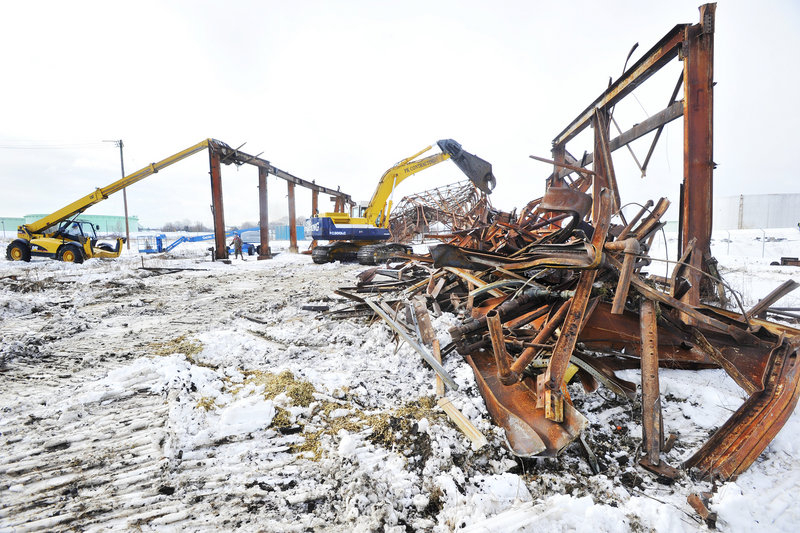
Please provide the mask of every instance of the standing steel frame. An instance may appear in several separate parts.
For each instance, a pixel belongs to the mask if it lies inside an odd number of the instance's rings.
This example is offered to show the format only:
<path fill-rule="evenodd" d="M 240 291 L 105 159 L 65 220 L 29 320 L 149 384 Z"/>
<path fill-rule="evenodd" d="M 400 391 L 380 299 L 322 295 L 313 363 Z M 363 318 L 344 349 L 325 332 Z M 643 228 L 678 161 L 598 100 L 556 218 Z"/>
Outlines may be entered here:
<path fill-rule="evenodd" d="M 554 138 L 552 145 L 552 156 L 556 164 L 547 187 L 558 187 L 572 170 L 558 164 L 594 164 L 596 185 L 611 188 L 614 195 L 613 169 L 607 167 L 611 157 L 603 158 L 601 146 L 605 145 L 609 153 L 653 131 L 657 131 L 656 139 L 665 125 L 680 116 L 684 116 L 684 168 L 680 210 L 679 256 L 689 248 L 689 243 L 694 242 L 692 252 L 687 259 L 694 268 L 687 277 L 692 286 L 683 297 L 683 301 L 691 306 L 700 303 L 702 271 L 708 271 L 707 260 L 711 257 L 710 248 L 712 223 L 713 163 L 713 60 L 715 2 L 700 6 L 700 22 L 696 24 L 678 24 L 670 31 Z M 682 84 L 684 91 L 683 102 L 674 102 L 678 87 L 665 108 L 617 137 L 603 142 L 602 136 L 607 138 L 609 117 L 612 108 L 646 80 L 676 57 L 683 62 Z M 594 153 L 586 156 L 579 162 L 567 152 L 566 144 L 590 125 L 594 126 Z"/>
<path fill-rule="evenodd" d="M 330 189 L 302 179 L 275 167 L 268 161 L 232 148 L 226 144 L 213 139 L 208 140 L 212 197 L 212 210 L 214 218 L 215 246 L 215 259 L 227 259 L 228 255 L 225 239 L 225 225 L 223 203 L 221 172 L 221 164 L 234 164 L 238 166 L 246 164 L 255 166 L 259 168 L 260 248 L 259 259 L 266 259 L 270 257 L 268 226 L 267 173 L 287 181 L 290 234 L 290 252 L 298 252 L 296 225 L 295 194 L 295 186 L 299 185 L 312 191 L 313 210 L 317 208 L 317 199 L 320 192 L 328 194 L 335 200 L 337 207 L 347 204 L 355 205 L 350 196 L 338 190 Z"/>

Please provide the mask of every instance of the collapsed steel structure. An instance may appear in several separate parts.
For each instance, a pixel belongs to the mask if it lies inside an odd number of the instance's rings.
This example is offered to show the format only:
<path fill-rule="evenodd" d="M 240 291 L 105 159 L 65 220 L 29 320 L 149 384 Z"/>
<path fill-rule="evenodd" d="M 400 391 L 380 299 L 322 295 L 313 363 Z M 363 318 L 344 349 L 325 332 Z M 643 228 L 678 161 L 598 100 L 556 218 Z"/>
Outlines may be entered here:
<path fill-rule="evenodd" d="M 257 155 L 251 155 L 241 151 L 240 147 L 235 149 L 224 143 L 209 138 L 208 145 L 213 216 L 215 239 L 214 259 L 227 259 L 228 255 L 225 233 L 226 232 L 222 186 L 221 165 L 251 165 L 258 168 L 259 211 L 260 243 L 258 260 L 271 258 L 269 243 L 268 199 L 267 176 L 271 174 L 287 182 L 287 189 L 290 243 L 289 252 L 298 253 L 296 222 L 295 189 L 298 185 L 312 191 L 312 213 L 316 213 L 318 209 L 319 193 L 328 194 L 335 203 L 335 211 L 345 211 L 345 205 L 356 205 L 351 197 L 340 190 L 330 189 L 297 177 L 276 167 Z"/>
<path fill-rule="evenodd" d="M 480 192 L 472 182 L 466 180 L 460 182 L 428 190 L 402 198 L 393 211 L 389 224 L 392 242 L 407 243 L 418 237 L 427 238 L 440 238 L 452 237 L 452 234 L 487 223 L 485 217 L 490 207 L 488 197 Z"/>
<path fill-rule="evenodd" d="M 580 436 L 588 421 L 573 405 L 566 385 L 574 376 L 589 393 L 602 384 L 621 396 L 636 397 L 636 385 L 620 378 L 614 371 L 629 368 L 641 369 L 643 448 L 642 466 L 662 476 L 677 477 L 681 472 L 661 459 L 665 441 L 659 389 L 659 368 L 721 368 L 747 393 L 748 399 L 682 466 L 703 478 L 731 480 L 751 465 L 791 415 L 800 394 L 800 330 L 760 318 L 771 305 L 800 284 L 789 280 L 747 311 L 739 304 L 735 311 L 714 305 L 726 294 L 710 251 L 712 170 L 712 96 L 714 4 L 700 6 L 700 24 L 676 26 L 573 121 L 553 142 L 553 173 L 548 177 L 545 195 L 528 203 L 517 216 L 483 208 L 482 223 L 433 248 L 429 256 L 411 256 L 405 264 L 365 271 L 356 287 L 337 292 L 358 302 L 353 309 L 333 312 L 334 317 L 377 313 L 405 337 L 419 331 L 417 313 L 400 313 L 406 299 L 423 298 L 431 312 L 451 311 L 465 316 L 461 324 L 449 330 L 453 342 L 430 357 L 423 346 L 415 346 L 446 384 L 454 385 L 436 358 L 457 350 L 471 366 L 490 415 L 505 431 L 509 447 L 518 456 L 554 456 Z M 670 202 L 665 198 L 647 202 L 631 221 L 623 217 L 611 152 L 679 117 L 684 116 L 684 182 L 681 189 L 680 255 L 670 276 L 655 276 L 646 271 L 655 259 L 648 253 Z M 676 101 L 677 87 L 666 109 L 613 139 L 608 139 L 611 108 L 668 61 L 679 56 L 683 62 L 684 100 Z M 566 143 L 590 124 L 594 129 L 594 152 L 578 162 L 566 149 Z M 379 303 L 364 298 L 366 293 L 398 294 Z"/>

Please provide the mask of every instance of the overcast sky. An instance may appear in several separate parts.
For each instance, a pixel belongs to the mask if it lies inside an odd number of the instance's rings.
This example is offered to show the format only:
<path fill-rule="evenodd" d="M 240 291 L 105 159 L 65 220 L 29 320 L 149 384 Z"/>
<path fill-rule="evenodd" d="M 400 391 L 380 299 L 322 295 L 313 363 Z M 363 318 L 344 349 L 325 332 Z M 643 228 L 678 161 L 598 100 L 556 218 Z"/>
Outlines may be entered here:
<path fill-rule="evenodd" d="M 630 62 L 635 61 L 676 24 L 699 22 L 698 0 L 537 2 L 533 1 L 179 1 L 5 2 L 0 22 L 2 119 L 0 123 L 0 217 L 50 212 L 119 178 L 119 152 L 110 139 L 123 139 L 126 174 L 211 136 L 262 158 L 296 176 L 350 193 L 357 200 L 368 200 L 381 174 L 392 164 L 443 138 L 454 138 L 468 150 L 492 162 L 498 181 L 492 204 L 507 211 L 541 195 L 549 166 L 529 159 L 531 153 L 549 158 L 552 139 L 619 75 L 632 44 L 640 43 Z M 800 43 L 800 1 L 718 1 L 715 41 L 715 193 L 721 195 L 800 192 L 796 166 Z M 127 189 L 129 209 L 146 227 L 183 219 L 211 222 L 207 155 L 201 153 Z M 682 120 L 668 126 L 645 179 L 640 178 L 627 149 L 613 153 L 624 203 L 668 195 L 675 203 L 682 174 Z M 642 87 L 614 114 L 623 130 L 664 108 L 682 67 L 676 59 L 660 74 Z M 254 167 L 223 167 L 226 221 L 231 224 L 258 219 L 257 172 Z M 463 179 L 456 167 L 447 161 L 404 182 L 394 198 Z M 286 214 L 286 184 L 272 178 L 269 184 L 271 219 Z M 89 214 L 122 214 L 121 194 L 93 207 Z M 298 188 L 298 214 L 309 214 L 310 192 Z M 584 135 L 567 146 L 575 156 L 592 148 Z M 649 138 L 633 145 L 641 162 L 647 152 Z"/>

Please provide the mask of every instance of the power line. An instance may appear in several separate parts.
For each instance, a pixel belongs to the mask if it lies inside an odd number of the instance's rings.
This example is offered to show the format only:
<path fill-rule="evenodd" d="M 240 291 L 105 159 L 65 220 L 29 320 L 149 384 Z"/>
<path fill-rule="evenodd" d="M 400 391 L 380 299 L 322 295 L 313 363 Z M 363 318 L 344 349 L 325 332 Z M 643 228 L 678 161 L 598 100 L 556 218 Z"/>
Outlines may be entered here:
<path fill-rule="evenodd" d="M 85 147 L 91 147 L 98 148 L 102 145 L 102 141 L 94 141 L 96 142 L 74 143 L 42 144 L 0 144 L 0 149 L 19 150 L 42 150 L 65 149 L 71 149 Z"/>

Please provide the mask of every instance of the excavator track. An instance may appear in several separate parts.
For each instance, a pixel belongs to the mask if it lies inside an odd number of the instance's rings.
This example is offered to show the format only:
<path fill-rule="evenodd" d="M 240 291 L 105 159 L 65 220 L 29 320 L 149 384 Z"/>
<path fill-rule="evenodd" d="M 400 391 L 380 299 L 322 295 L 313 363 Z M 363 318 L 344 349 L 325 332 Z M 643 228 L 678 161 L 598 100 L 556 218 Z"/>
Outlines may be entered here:
<path fill-rule="evenodd" d="M 322 264 L 336 261 L 345 262 L 354 262 L 357 260 L 360 247 L 354 243 L 346 242 L 339 242 L 331 245 L 318 245 L 312 251 L 312 259 L 315 264 Z"/>
<path fill-rule="evenodd" d="M 402 244 L 374 244 L 364 246 L 359 249 L 357 258 L 359 263 L 365 265 L 376 265 L 396 257 L 401 258 L 412 251 L 410 247 Z"/>

